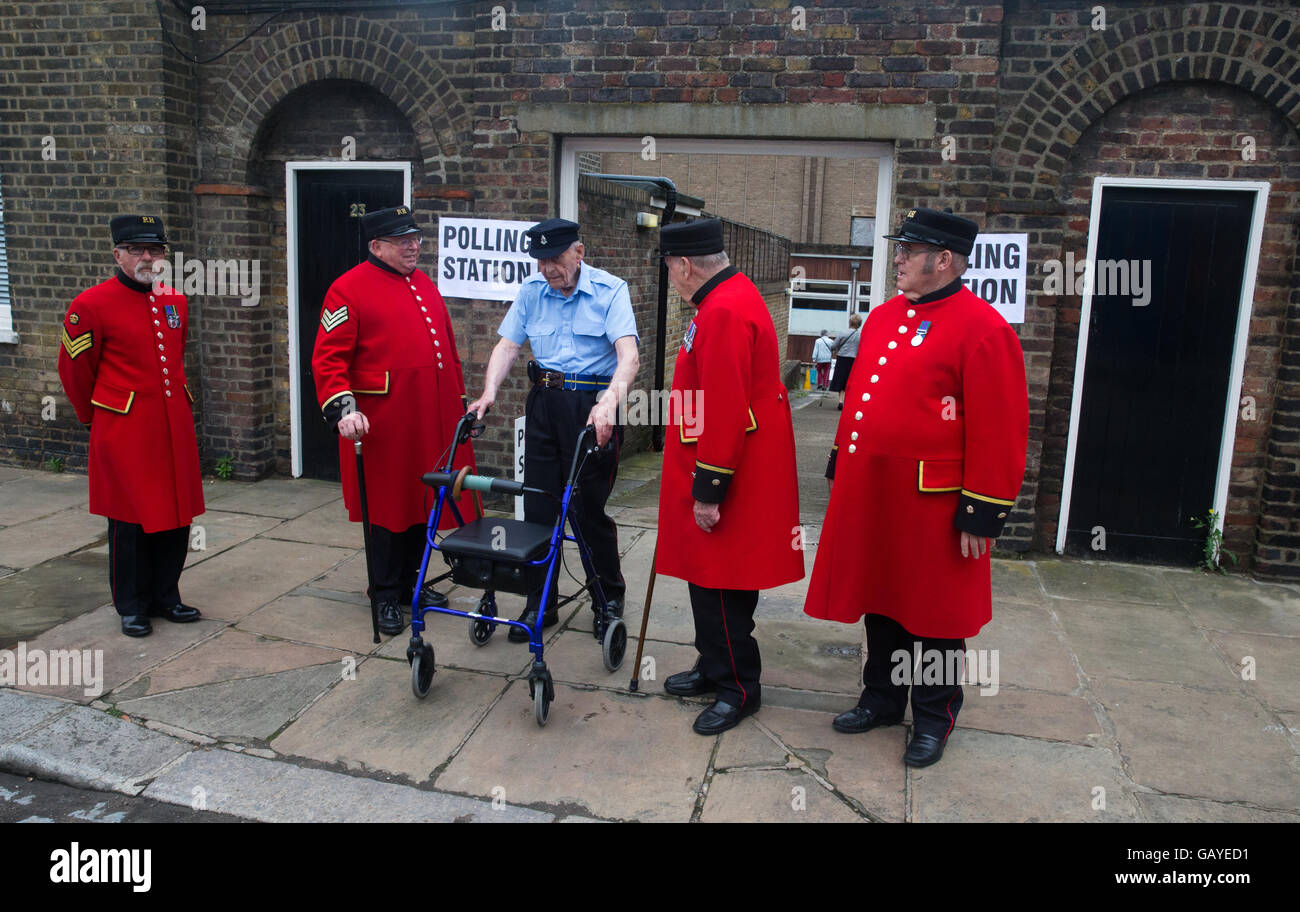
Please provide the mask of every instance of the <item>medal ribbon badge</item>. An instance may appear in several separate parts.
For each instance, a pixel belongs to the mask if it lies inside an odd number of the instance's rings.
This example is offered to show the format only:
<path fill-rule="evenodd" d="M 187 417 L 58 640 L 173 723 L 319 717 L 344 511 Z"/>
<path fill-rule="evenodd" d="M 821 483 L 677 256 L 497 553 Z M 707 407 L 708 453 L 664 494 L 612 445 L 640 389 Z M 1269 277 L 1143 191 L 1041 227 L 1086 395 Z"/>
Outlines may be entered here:
<path fill-rule="evenodd" d="M 921 345 L 931 325 L 931 321 L 923 321 L 918 327 L 915 335 L 912 339 L 910 344 L 914 347 Z"/>
<path fill-rule="evenodd" d="M 696 324 L 692 321 L 684 338 L 683 347 L 686 352 L 690 352 L 692 348 L 697 329 Z"/>
<path fill-rule="evenodd" d="M 176 306 L 168 303 L 165 307 L 166 318 L 169 328 L 177 330 L 180 326 L 180 318 Z"/>

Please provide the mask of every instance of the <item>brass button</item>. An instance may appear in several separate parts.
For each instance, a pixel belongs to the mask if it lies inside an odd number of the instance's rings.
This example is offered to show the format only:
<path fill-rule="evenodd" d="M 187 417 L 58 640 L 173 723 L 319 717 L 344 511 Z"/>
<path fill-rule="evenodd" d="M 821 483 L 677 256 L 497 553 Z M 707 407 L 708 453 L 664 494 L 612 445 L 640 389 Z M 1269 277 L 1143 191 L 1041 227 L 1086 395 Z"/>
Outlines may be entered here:
<path fill-rule="evenodd" d="M 973 505 L 967 505 L 966 510 L 968 514 L 973 514 L 975 511 Z"/>
<path fill-rule="evenodd" d="M 720 479 L 715 478 L 711 480 L 712 485 L 716 486 L 720 485 Z"/>
<path fill-rule="evenodd" d="M 1000 519 L 1004 519 L 1008 516 L 1006 512 L 1002 512 L 998 514 L 998 518 Z"/>

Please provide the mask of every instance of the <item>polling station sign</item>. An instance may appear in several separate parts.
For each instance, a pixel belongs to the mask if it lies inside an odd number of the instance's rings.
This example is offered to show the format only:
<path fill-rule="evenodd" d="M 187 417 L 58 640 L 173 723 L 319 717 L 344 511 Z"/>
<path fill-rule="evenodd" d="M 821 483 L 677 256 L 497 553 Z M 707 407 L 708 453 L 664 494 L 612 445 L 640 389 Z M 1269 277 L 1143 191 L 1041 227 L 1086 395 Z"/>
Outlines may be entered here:
<path fill-rule="evenodd" d="M 979 234 L 970 255 L 968 268 L 960 279 L 972 292 L 993 306 L 1010 323 L 1024 323 L 1027 294 L 1026 268 L 1027 250 L 1027 234 Z"/>
<path fill-rule="evenodd" d="M 537 270 L 537 261 L 528 255 L 529 239 L 524 233 L 537 222 L 441 217 L 438 226 L 439 253 L 438 290 L 445 297 L 513 301 L 521 284 Z"/>

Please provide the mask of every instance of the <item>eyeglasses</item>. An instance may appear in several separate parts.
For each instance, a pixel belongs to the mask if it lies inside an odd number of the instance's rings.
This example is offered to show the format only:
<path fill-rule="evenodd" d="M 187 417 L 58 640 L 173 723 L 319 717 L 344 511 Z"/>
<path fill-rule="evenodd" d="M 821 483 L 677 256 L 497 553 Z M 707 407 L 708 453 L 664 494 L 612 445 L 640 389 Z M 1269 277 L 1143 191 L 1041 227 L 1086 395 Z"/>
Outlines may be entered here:
<path fill-rule="evenodd" d="M 157 258 L 165 256 L 166 248 L 164 245 L 119 245 L 117 249 L 125 251 L 132 256 L 138 257 L 143 255 L 147 252 L 152 257 Z"/>
<path fill-rule="evenodd" d="M 904 242 L 895 242 L 894 247 L 895 255 L 901 254 L 905 259 L 909 259 L 914 255 L 920 253 L 931 253 L 942 252 L 942 248 L 933 245 L 908 243 Z"/>
<path fill-rule="evenodd" d="M 413 235 L 406 235 L 398 237 L 387 237 L 380 239 L 386 242 L 401 247 L 421 247 L 423 240 L 422 235 L 417 234 Z"/>

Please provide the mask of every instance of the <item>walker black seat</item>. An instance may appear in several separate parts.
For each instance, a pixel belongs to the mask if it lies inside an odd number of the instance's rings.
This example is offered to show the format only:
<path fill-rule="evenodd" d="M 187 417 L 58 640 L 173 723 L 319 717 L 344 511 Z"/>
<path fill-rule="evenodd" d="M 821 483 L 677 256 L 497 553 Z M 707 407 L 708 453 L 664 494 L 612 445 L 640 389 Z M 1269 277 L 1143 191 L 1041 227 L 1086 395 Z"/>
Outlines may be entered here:
<path fill-rule="evenodd" d="M 487 588 L 524 595 L 540 587 L 545 575 L 546 565 L 529 566 L 529 562 L 541 560 L 548 554 L 553 527 L 515 520 L 484 517 L 470 522 L 447 534 L 438 545 L 452 572 L 453 581 L 459 584 L 479 588 Z"/>

